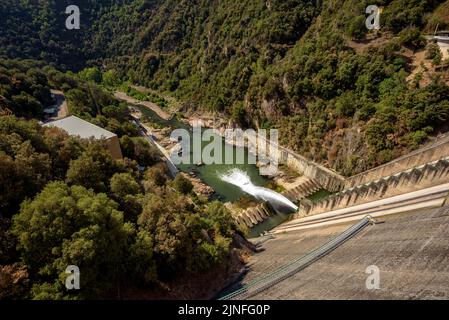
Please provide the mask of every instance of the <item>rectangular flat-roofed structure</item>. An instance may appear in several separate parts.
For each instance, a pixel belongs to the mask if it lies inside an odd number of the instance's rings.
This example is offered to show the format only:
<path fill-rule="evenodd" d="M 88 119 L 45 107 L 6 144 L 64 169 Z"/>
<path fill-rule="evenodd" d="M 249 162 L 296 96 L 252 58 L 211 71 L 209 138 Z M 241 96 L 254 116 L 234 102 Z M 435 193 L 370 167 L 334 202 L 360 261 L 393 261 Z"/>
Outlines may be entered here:
<path fill-rule="evenodd" d="M 86 121 L 75 116 L 69 116 L 69 117 L 48 123 L 43 126 L 50 127 L 56 127 L 61 129 L 65 131 L 70 135 L 79 137 L 84 139 L 88 139 L 93 138 L 97 140 L 105 140 L 112 157 L 115 159 L 121 159 L 123 158 L 119 142 L 117 135 L 113 133 L 95 125 Z"/>

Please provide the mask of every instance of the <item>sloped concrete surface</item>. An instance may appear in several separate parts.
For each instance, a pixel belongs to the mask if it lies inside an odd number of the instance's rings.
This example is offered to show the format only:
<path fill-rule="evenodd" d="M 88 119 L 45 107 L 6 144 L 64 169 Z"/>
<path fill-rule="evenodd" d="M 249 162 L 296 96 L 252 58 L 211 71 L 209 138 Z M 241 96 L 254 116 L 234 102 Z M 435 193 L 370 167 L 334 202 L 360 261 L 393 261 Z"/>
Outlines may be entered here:
<path fill-rule="evenodd" d="M 255 296 L 250 299 L 449 299 L 449 208 L 445 207 L 391 216 L 378 220 L 378 224 L 368 227 L 332 252 L 293 276 Z M 264 242 L 261 246 L 263 251 L 255 255 L 248 265 L 248 272 L 233 289 L 238 289 L 240 285 L 248 282 L 289 262 L 314 249 L 345 230 L 350 225 L 338 225 L 320 229 L 314 229 L 279 235 L 274 239 Z M 380 270 L 380 290 L 368 290 L 365 283 L 368 276 L 365 271 L 369 265 L 376 265 Z"/>

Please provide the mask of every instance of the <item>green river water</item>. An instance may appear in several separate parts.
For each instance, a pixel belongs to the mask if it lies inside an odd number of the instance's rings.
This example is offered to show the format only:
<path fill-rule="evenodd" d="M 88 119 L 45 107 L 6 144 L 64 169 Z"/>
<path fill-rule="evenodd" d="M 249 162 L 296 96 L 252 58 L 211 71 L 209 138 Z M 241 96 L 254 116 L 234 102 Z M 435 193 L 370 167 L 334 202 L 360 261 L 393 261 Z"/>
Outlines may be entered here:
<path fill-rule="evenodd" d="M 264 186 L 270 181 L 259 174 L 259 169 L 253 164 L 248 164 L 248 153 L 245 148 L 245 159 L 244 164 L 211 164 L 199 166 L 190 161 L 191 164 L 185 164 L 177 165 L 178 169 L 189 174 L 194 174 L 204 182 L 215 190 L 216 196 L 220 201 L 227 202 L 233 202 L 239 199 L 244 193 L 240 188 L 236 186 L 221 180 L 221 176 L 234 169 L 238 169 L 246 173 L 249 177 L 252 183 L 256 186 Z M 149 109 L 142 106 L 135 106 L 141 111 L 143 115 L 149 118 L 152 122 L 164 127 L 170 127 L 174 129 L 181 128 L 191 130 L 189 126 L 175 118 L 169 120 L 165 120 L 159 117 L 156 113 Z M 288 219 L 291 214 L 285 213 L 278 213 L 260 224 L 252 228 L 249 233 L 249 237 L 254 237 L 277 226 Z M 223 147 L 223 161 L 226 153 L 233 152 L 235 158 L 238 147 L 227 144 L 222 137 L 215 135 L 213 139 L 220 139 Z M 202 143 L 202 149 L 211 142 L 206 141 Z M 193 149 L 191 146 L 191 155 Z"/>

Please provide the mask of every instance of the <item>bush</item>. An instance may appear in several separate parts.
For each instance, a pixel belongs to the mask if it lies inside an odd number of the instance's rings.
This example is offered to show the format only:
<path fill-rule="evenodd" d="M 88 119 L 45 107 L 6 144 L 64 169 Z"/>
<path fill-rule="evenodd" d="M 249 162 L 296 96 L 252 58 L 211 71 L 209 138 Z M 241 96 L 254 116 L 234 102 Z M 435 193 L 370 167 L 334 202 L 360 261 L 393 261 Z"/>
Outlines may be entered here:
<path fill-rule="evenodd" d="M 352 92 L 347 92 L 343 94 L 338 98 L 337 99 L 335 105 L 337 115 L 342 116 L 346 116 L 348 117 L 353 116 L 357 106 L 357 99 L 354 93 Z"/>
<path fill-rule="evenodd" d="M 432 43 L 428 45 L 426 53 L 426 59 L 428 59 L 432 60 L 433 65 L 437 65 L 441 64 L 442 56 L 442 54 L 438 44 L 434 43 Z"/>
<path fill-rule="evenodd" d="M 165 173 L 161 168 L 156 167 L 152 167 L 148 169 L 147 169 L 145 173 L 145 179 L 146 185 L 155 186 L 161 187 L 165 185 L 167 180 L 167 177 Z M 148 189 L 148 188 L 149 187 L 145 188 Z"/>
<path fill-rule="evenodd" d="M 134 150 L 134 159 L 142 166 L 150 166 L 155 164 L 161 160 L 161 155 L 158 149 L 154 145 L 149 143 L 148 141 L 143 138 L 133 138 Z"/>
<path fill-rule="evenodd" d="M 424 131 L 418 130 L 419 131 L 412 132 L 407 135 L 406 138 L 408 145 L 411 149 L 416 149 L 428 138 L 428 134 Z"/>
<path fill-rule="evenodd" d="M 366 20 L 365 16 L 357 16 L 357 17 L 353 19 L 350 23 L 347 28 L 347 33 L 351 38 L 355 40 L 359 40 L 363 38 L 363 37 L 367 31 L 367 29 L 365 25 L 365 20 Z"/>
<path fill-rule="evenodd" d="M 110 182 L 110 186 L 111 192 L 115 195 L 120 198 L 124 198 L 128 195 L 135 195 L 141 192 L 139 185 L 133 177 L 128 173 L 117 173 L 112 176 Z"/>
<path fill-rule="evenodd" d="M 400 43 L 403 45 L 417 49 L 422 47 L 425 45 L 426 41 L 422 36 L 420 30 L 417 28 L 407 28 L 403 30 L 398 34 L 398 35 Z"/>
<path fill-rule="evenodd" d="M 191 182 L 181 174 L 178 174 L 174 180 L 173 183 L 173 187 L 179 192 L 183 194 L 188 194 L 192 192 L 193 188 L 193 186 Z"/>

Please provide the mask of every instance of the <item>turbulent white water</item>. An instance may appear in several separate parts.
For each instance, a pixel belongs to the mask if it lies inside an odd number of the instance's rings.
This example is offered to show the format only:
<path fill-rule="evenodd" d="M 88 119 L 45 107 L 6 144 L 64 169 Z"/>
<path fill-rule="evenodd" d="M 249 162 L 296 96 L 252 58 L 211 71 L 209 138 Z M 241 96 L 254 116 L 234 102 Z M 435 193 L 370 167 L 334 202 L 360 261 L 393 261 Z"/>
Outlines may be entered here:
<path fill-rule="evenodd" d="M 295 211 L 299 208 L 284 196 L 276 192 L 266 188 L 255 186 L 251 181 L 248 175 L 244 172 L 238 169 L 234 169 L 227 173 L 220 176 L 221 180 L 229 183 L 239 187 L 243 191 L 249 194 L 258 199 L 262 200 L 267 201 L 276 208 L 287 207 Z"/>

